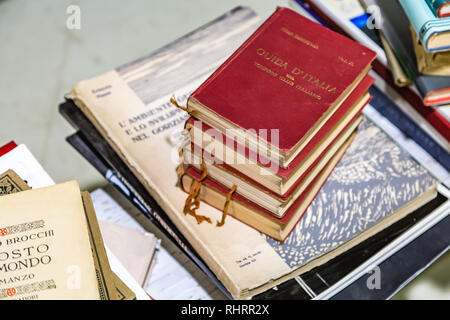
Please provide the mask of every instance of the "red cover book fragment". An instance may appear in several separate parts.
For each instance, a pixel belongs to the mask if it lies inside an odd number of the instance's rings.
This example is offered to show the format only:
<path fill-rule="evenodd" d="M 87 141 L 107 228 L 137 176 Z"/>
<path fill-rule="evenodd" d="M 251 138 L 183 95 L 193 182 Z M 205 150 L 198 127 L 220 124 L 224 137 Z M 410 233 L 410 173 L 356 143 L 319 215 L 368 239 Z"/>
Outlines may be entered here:
<path fill-rule="evenodd" d="M 357 79 L 376 57 L 375 53 L 369 49 L 310 20 L 287 8 L 278 8 L 272 16 L 219 68 L 189 97 L 193 105 L 199 103 L 214 113 L 227 120 L 237 127 L 246 130 L 267 130 L 267 136 L 259 136 L 271 143 L 271 129 L 279 130 L 279 149 L 285 152 L 291 151 L 330 110 L 339 98 L 345 95 Z"/>

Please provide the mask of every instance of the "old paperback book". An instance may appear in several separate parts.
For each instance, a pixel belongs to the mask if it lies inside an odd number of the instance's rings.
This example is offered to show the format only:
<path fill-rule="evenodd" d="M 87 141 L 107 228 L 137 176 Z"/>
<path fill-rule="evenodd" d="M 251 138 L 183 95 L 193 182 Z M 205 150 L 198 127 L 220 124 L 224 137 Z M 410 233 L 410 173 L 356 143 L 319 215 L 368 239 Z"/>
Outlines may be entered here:
<path fill-rule="evenodd" d="M 88 226 L 89 235 L 92 253 L 94 260 L 97 277 L 99 293 L 102 300 L 112 300 L 133 299 L 137 298 L 134 294 L 111 270 L 95 213 L 93 207 L 89 192 L 81 192 L 85 215 Z M 12 170 L 9 170 L 0 176 L 0 195 L 11 194 L 31 189 L 27 183 Z"/>
<path fill-rule="evenodd" d="M 0 255 L 0 267 L 2 271 L 2 281 L 0 285 L 0 298 L 7 299 L 100 299 L 97 277 L 92 256 L 88 230 L 81 196 L 77 182 L 73 181 L 55 186 L 33 190 L 26 190 L 0 197 L 0 206 L 2 214 L 1 238 L 2 248 Z"/>
<path fill-rule="evenodd" d="M 186 194 L 176 186 L 178 177 L 175 171 L 179 163 L 178 148 L 175 138 L 184 128 L 184 122 L 189 116 L 170 104 L 169 100 L 173 93 L 180 98 L 179 103 L 183 104 L 191 92 L 253 32 L 259 23 L 253 12 L 242 7 L 230 13 L 183 39 L 153 54 L 95 78 L 78 83 L 73 89 L 72 98 L 139 179 L 220 280 L 234 298 L 248 298 L 327 261 L 386 227 L 435 195 L 435 181 L 424 168 L 418 165 L 393 143 L 379 128 L 368 122 L 361 126 L 354 141 L 303 217 L 283 245 L 232 218 L 221 228 L 205 223 L 198 225 L 196 221 L 182 213 Z M 174 59 L 179 59 L 187 62 L 175 70 L 162 73 L 157 72 Z M 221 212 L 205 204 L 200 211 L 215 221 L 220 219 Z M 190 81 L 179 74 L 189 75 Z M 203 52 L 205 48 L 210 48 L 207 55 Z"/>

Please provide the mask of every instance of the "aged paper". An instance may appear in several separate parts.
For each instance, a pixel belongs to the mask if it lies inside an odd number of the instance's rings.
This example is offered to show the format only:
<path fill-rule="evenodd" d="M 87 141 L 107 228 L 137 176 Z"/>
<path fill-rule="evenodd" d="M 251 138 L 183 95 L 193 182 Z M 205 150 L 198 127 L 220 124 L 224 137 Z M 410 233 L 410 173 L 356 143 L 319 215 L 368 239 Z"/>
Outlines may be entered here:
<path fill-rule="evenodd" d="M 114 278 L 109 263 L 103 240 L 101 232 L 94 209 L 91 198 L 88 192 L 84 191 L 81 193 L 86 219 L 88 226 L 89 237 L 97 276 L 100 296 L 102 300 L 116 300 L 118 296 L 122 296 L 117 291 Z"/>

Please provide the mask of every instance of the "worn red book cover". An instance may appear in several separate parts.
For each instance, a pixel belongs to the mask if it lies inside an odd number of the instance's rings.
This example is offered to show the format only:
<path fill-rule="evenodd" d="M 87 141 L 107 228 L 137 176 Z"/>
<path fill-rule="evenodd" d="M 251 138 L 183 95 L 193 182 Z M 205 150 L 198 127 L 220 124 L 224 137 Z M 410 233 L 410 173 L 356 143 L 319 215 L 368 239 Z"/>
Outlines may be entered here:
<path fill-rule="evenodd" d="M 371 76 L 367 75 L 324 125 L 294 159 L 288 167 L 284 168 L 280 166 L 273 168 L 268 160 L 264 158 L 261 154 L 257 155 L 256 159 L 259 165 L 263 166 L 282 178 L 287 179 L 292 173 L 318 145 L 325 139 L 330 132 L 343 117 L 351 109 L 370 87 L 374 83 L 374 79 Z M 236 151 L 245 150 L 245 157 L 249 158 L 250 151 L 247 147 L 239 145 L 240 144 L 235 140 L 233 146 Z M 214 133 L 216 139 L 220 136 L 215 129 L 203 122 L 202 123 L 202 130 L 204 131 L 208 130 L 209 132 Z M 351 119 L 349 123 L 355 119 L 369 101 L 367 101 L 358 111 L 356 116 Z M 197 119 L 190 117 L 186 123 L 194 124 Z M 321 156 L 328 150 L 328 148 L 336 139 L 329 142 L 329 145 L 325 149 Z M 225 137 L 222 137 L 222 143 L 227 143 Z M 287 194 L 281 197 L 288 197 L 290 192 L 287 192 Z M 223 167 L 230 168 L 225 163 Z M 346 130 L 344 127 L 339 134 Z M 308 170 L 302 175 L 303 176 L 306 174 Z M 309 167 L 315 166 L 313 164 Z"/>
<path fill-rule="evenodd" d="M 12 150 L 16 147 L 17 147 L 17 144 L 13 141 L 10 142 L 1 147 L 0 148 L 0 157 L 6 154 Z"/>
<path fill-rule="evenodd" d="M 349 39 L 311 21 L 292 10 L 285 8 L 278 8 L 272 16 L 262 24 L 258 30 L 188 98 L 188 106 L 200 104 L 238 128 L 248 130 L 267 129 L 267 137 L 259 136 L 270 143 L 272 140 L 271 129 L 279 130 L 279 149 L 286 153 L 292 150 L 330 111 L 342 97 L 346 96 L 361 76 L 369 67 L 376 55 L 373 51 Z"/>

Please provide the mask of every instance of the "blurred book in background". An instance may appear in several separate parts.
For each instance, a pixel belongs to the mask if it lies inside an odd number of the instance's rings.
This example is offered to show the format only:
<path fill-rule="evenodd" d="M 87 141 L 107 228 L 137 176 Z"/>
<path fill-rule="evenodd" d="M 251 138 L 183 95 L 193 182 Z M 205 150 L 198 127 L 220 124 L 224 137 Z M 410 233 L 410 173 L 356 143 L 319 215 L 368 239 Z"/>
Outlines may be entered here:
<path fill-rule="evenodd" d="M 405 87 L 401 88 L 397 86 L 388 67 L 389 63 L 378 36 L 378 40 L 374 39 L 373 31 L 378 29 L 373 26 L 369 36 L 366 28 L 359 28 L 349 21 L 344 14 L 331 8 L 327 1 L 309 0 L 297 0 L 290 2 L 298 11 L 312 19 L 328 26 L 362 43 L 377 52 L 377 60 L 373 63 L 376 74 L 372 74 L 376 80 L 375 85 L 371 92 L 373 99 L 370 106 L 366 107 L 362 112 L 380 125 L 378 113 L 399 129 L 406 136 L 402 136 L 391 131 L 390 135 L 409 153 L 432 172 L 435 177 L 440 177 L 445 184 L 450 187 L 450 177 L 448 171 L 450 164 L 450 157 L 449 153 L 450 147 L 450 123 L 444 113 L 444 108 L 430 108 L 425 106 L 417 94 L 414 87 Z M 399 4 L 395 1 L 383 1 L 381 5 L 396 5 L 398 10 L 402 10 Z M 406 20 L 406 37 L 410 38 L 409 25 Z M 383 6 L 376 6 L 377 10 L 382 10 Z M 428 160 L 431 155 L 435 161 Z M 412 43 L 406 42 L 412 48 Z M 398 13 L 405 15 L 402 11 Z M 354 4 L 359 5 L 355 0 Z M 376 110 L 375 114 L 372 109 Z"/>
<path fill-rule="evenodd" d="M 177 177 L 175 171 L 178 164 L 178 144 L 173 138 L 181 131 L 188 116 L 170 105 L 169 100 L 174 92 L 181 103 L 185 103 L 187 96 L 232 52 L 230 36 L 237 36 L 232 30 L 247 30 L 248 37 L 259 21 L 249 9 L 238 8 L 191 34 L 142 59 L 135 61 L 93 80 L 86 80 L 81 86 L 91 93 L 93 87 L 112 89 L 107 84 L 114 80 L 114 90 L 108 92 L 107 98 L 98 97 L 114 118 L 114 111 L 128 112 L 122 121 L 139 118 L 144 119 L 148 127 L 137 135 L 133 144 L 118 131 L 109 128 L 118 124 L 116 119 L 97 119 L 87 112 L 89 106 L 84 99 L 82 109 L 70 100 L 60 105 L 60 111 L 78 132 L 68 139 L 104 176 L 148 217 L 157 223 L 202 269 L 227 294 L 236 298 L 248 298 L 258 293 L 269 296 L 274 292 L 266 290 L 277 284 L 298 283 L 308 278 L 317 292 L 337 282 L 336 275 L 342 277 L 365 258 L 363 244 L 379 245 L 370 254 L 377 252 L 385 243 L 380 239 L 392 239 L 417 221 L 410 217 L 436 195 L 435 179 L 403 151 L 376 125 L 366 120 L 359 128 L 354 141 L 292 234 L 283 244 L 261 234 L 230 217 L 222 228 L 198 224 L 182 214 L 185 196 L 176 186 Z M 346 201 L 347 197 L 336 195 L 353 190 L 374 190 L 373 202 Z M 343 232 L 341 210 L 334 210 L 335 206 L 346 208 L 346 203 L 356 203 L 350 224 L 360 227 Z M 159 122 L 155 123 L 150 116 L 159 110 L 169 112 L 169 126 Z M 185 63 L 175 71 L 167 69 L 174 56 L 193 63 Z M 215 219 L 221 218 L 221 212 L 205 205 L 201 212 Z M 334 221 L 325 239 L 320 237 L 324 221 Z M 414 191 L 397 198 L 406 202 L 392 204 L 392 195 L 406 191 Z M 212 51 L 205 52 L 202 48 L 211 48 L 211 39 L 219 39 Z M 227 54 L 222 49 L 220 39 L 227 38 Z M 382 233 L 394 224 L 399 230 Z M 319 275 L 325 280 L 321 281 L 313 270 L 326 270 Z M 381 162 L 365 161 L 369 159 L 384 158 Z M 247 37 L 242 35 L 235 48 Z M 375 213 L 371 219 L 367 219 L 367 213 Z M 189 74 L 190 80 L 178 75 Z M 401 170 L 393 176 L 390 170 Z M 343 258 L 352 251 L 351 259 Z M 124 97 L 128 107 L 124 110 Z M 383 209 L 368 208 L 372 205 Z M 278 279 L 274 283 L 266 279 Z M 412 188 L 419 183 L 420 189 Z M 319 241 L 326 241 L 317 247 Z M 145 66 L 153 66 L 150 71 Z M 170 131 L 160 131 L 167 127 Z M 334 268 L 335 272 L 325 272 Z M 367 169 L 368 164 L 374 171 Z M 341 263 L 333 264 L 338 259 Z"/>
<path fill-rule="evenodd" d="M 7 287 L 1 290 L 4 297 L 16 299 L 82 299 L 129 300 L 139 298 L 148 299 L 134 282 L 128 280 L 128 274 L 103 245 L 103 240 L 89 193 L 80 191 L 75 181 L 56 185 L 25 146 L 11 142 L 0 149 L 4 151 L 0 155 L 0 171 L 7 170 L 0 179 L 2 193 L 1 204 L 5 212 L 17 212 L 13 217 L 4 216 L 3 221 L 6 226 L 2 230 L 2 235 L 8 245 L 18 246 L 10 236 L 19 232 L 37 247 L 43 248 L 32 257 L 28 256 L 22 266 L 32 265 L 35 269 L 35 279 L 24 279 L 19 283 L 10 280 Z M 77 243 L 77 249 L 66 251 L 73 243 Z M 18 261 L 13 260 L 5 264 L 8 268 Z M 68 221 L 71 226 L 70 230 L 63 229 Z M 83 287 L 78 287 L 78 281 L 83 282 Z M 74 276 L 67 278 L 68 272 Z M 34 221 L 28 223 L 24 219 Z M 11 206 L 15 209 L 6 209 Z M 42 238 L 47 241 L 42 243 Z M 83 278 L 79 279 L 80 274 Z"/>

